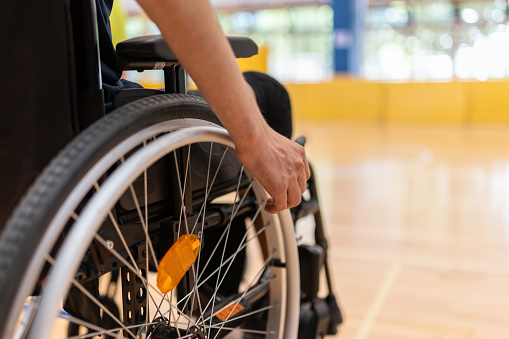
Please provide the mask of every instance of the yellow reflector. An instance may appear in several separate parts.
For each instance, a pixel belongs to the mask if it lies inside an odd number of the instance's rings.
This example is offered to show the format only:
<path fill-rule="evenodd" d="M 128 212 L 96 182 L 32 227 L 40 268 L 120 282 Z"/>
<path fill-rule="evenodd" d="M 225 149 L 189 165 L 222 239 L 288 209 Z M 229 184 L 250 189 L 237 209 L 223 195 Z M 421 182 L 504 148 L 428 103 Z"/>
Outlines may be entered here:
<path fill-rule="evenodd" d="M 197 258 L 200 246 L 200 242 L 198 236 L 191 234 L 187 234 L 180 237 L 172 246 L 164 256 L 160 262 L 158 267 L 157 280 L 157 285 L 162 294 L 166 294 L 175 288 L 184 275 L 196 260 Z"/>
<path fill-rule="evenodd" d="M 217 318 L 218 318 L 223 321 L 225 321 L 229 318 L 233 318 L 234 314 L 235 315 L 244 309 L 244 308 L 241 304 L 236 302 L 237 301 L 232 301 L 226 306 L 217 313 L 215 314 Z"/>

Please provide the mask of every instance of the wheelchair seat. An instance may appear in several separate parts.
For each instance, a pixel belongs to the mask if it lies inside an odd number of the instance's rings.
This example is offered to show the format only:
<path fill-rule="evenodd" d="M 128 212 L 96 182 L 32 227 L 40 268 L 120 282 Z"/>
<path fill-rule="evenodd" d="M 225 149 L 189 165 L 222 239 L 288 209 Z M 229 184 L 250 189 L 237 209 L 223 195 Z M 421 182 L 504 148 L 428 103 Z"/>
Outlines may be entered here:
<path fill-rule="evenodd" d="M 171 48 L 167 45 L 161 34 L 158 35 L 150 35 L 132 38 L 117 44 L 116 49 L 119 59 L 119 65 L 124 70 L 137 70 L 162 69 L 166 63 L 172 64 L 179 63 Z M 246 37 L 227 37 L 236 58 L 248 58 L 258 54 L 258 47 L 254 41 Z"/>
<path fill-rule="evenodd" d="M 121 70 L 135 70 L 139 72 L 147 70 L 163 70 L 165 79 L 165 91 L 146 89 L 123 89 L 115 96 L 114 103 L 114 107 L 117 108 L 134 101 L 148 96 L 165 93 L 180 93 L 187 94 L 186 73 L 180 66 L 176 56 L 160 34 L 158 35 L 149 35 L 137 37 L 123 41 L 117 44 L 116 49 L 118 57 L 118 64 Z M 248 58 L 258 54 L 258 46 L 254 41 L 246 37 L 227 37 L 236 58 Z"/>

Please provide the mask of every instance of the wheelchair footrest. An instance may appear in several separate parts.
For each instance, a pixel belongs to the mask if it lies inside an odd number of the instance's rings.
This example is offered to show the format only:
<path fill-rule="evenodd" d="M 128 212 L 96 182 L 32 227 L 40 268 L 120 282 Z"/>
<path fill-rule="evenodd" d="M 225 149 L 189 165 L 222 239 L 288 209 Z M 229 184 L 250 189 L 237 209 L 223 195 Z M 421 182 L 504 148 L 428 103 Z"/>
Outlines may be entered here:
<path fill-rule="evenodd" d="M 339 308 L 338 304 L 334 295 L 328 295 L 325 300 L 328 305 L 330 317 L 329 325 L 327 330 L 327 334 L 329 335 L 333 335 L 337 334 L 338 330 L 338 326 L 343 323 L 343 319 L 340 308 Z"/>
<path fill-rule="evenodd" d="M 320 338 L 328 334 L 328 331 L 330 320 L 329 306 L 325 300 L 320 298 L 313 298 L 310 302 L 301 304 L 298 337 L 298 339 L 313 339 Z"/>

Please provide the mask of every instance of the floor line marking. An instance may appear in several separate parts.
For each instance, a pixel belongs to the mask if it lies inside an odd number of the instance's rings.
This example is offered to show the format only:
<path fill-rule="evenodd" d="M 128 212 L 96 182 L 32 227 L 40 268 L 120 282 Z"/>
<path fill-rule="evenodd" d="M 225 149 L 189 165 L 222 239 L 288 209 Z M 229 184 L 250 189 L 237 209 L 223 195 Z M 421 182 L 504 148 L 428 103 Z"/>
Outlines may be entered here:
<path fill-rule="evenodd" d="M 378 292 L 373 301 L 369 307 L 365 317 L 364 318 L 356 335 L 354 339 L 364 339 L 368 338 L 374 323 L 377 318 L 386 299 L 396 279 L 399 274 L 402 265 L 400 260 L 395 260 L 392 264 L 389 269 Z"/>

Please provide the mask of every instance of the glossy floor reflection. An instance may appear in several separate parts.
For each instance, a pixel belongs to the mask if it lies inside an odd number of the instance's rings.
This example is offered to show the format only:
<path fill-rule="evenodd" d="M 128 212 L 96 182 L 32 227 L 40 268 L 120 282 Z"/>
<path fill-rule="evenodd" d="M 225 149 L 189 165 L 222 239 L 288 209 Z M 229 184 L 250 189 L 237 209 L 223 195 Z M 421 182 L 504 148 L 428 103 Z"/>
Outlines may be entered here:
<path fill-rule="evenodd" d="M 338 337 L 346 339 L 461 338 L 509 338 L 509 127 L 410 126 L 343 123 L 314 124 L 297 122 L 297 135 L 307 135 L 307 152 L 318 172 L 322 210 L 330 240 L 330 256 L 337 292 L 341 301 L 345 322 Z"/>

